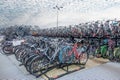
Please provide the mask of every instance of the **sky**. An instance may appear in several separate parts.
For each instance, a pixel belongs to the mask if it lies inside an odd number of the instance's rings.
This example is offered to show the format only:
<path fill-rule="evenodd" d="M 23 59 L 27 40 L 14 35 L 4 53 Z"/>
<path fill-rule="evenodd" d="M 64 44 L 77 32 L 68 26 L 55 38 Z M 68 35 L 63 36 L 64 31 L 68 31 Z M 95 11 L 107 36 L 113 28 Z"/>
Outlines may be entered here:
<path fill-rule="evenodd" d="M 45 28 L 56 27 L 57 17 L 57 9 L 52 8 L 55 7 L 56 5 L 59 7 L 63 7 L 58 12 L 58 22 L 59 26 L 66 26 L 78 24 L 82 22 L 94 21 L 99 20 L 104 20 L 117 18 L 118 20 L 120 17 L 120 0 L 0 0 L 0 27 L 7 27 L 13 25 L 34 25 L 32 26 L 36 25 L 40 27 L 41 28 Z"/>

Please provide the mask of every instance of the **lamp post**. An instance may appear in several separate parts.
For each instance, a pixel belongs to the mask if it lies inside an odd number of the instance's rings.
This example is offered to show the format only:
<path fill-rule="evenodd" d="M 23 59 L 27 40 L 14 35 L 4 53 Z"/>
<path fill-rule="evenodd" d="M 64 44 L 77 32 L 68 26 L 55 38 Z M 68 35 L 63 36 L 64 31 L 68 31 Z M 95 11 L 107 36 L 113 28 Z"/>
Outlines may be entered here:
<path fill-rule="evenodd" d="M 64 7 L 60 7 L 56 5 L 56 6 L 52 8 L 57 10 L 57 28 L 58 26 L 58 20 L 59 16 L 58 18 L 59 14 L 59 10 Z"/>

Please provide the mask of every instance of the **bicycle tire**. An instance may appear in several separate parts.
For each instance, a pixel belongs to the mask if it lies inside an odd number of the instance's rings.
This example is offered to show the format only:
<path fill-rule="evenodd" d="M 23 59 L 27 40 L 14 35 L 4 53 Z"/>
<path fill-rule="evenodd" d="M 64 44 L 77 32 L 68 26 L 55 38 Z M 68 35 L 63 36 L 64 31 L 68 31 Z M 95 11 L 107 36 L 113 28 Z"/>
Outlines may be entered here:
<path fill-rule="evenodd" d="M 29 69 L 29 72 L 32 74 L 36 73 L 35 72 L 43 70 L 43 69 L 46 70 L 48 69 L 49 65 L 48 66 L 49 62 L 48 59 L 46 57 L 42 57 L 38 55 L 39 56 L 34 57 L 34 60 L 33 58 L 29 66 L 30 71 Z M 38 64 L 35 64 L 36 63 Z"/>
<path fill-rule="evenodd" d="M 14 48 L 13 54 L 14 53 L 15 55 L 15 53 L 21 46 L 20 45 L 15 47 Z"/>
<path fill-rule="evenodd" d="M 25 34 L 26 33 L 22 30 L 17 30 L 16 32 L 17 36 L 19 36 L 23 37 Z"/>
<path fill-rule="evenodd" d="M 23 60 L 23 58 L 26 54 L 26 51 L 23 51 L 21 55 L 20 56 L 20 62 L 24 61 Z"/>
<path fill-rule="evenodd" d="M 22 49 L 20 50 L 19 50 L 15 56 L 18 61 L 20 61 L 20 57 L 23 53 L 24 50 Z"/>
<path fill-rule="evenodd" d="M 113 54 L 109 54 L 109 59 L 110 61 L 114 61 L 114 55 Z"/>
<path fill-rule="evenodd" d="M 3 45 L 2 50 L 5 54 L 12 54 L 14 52 L 12 50 L 8 50 L 7 51 L 8 47 L 10 48 L 11 46 L 4 46 Z"/>
<path fill-rule="evenodd" d="M 23 63 L 21 64 L 25 64 L 26 60 L 29 58 L 29 54 L 27 53 L 25 54 L 24 55 L 21 61 Z"/>
<path fill-rule="evenodd" d="M 15 57 L 19 52 L 20 51 L 24 48 L 20 47 L 17 49 L 16 49 L 15 53 L 14 51 Z"/>
<path fill-rule="evenodd" d="M 26 53 L 22 56 L 22 63 L 25 64 L 25 63 L 30 56 L 33 55 L 35 55 L 28 49 L 26 49 Z"/>
<path fill-rule="evenodd" d="M 87 52 L 83 52 L 85 53 L 81 53 L 79 57 L 79 62 L 81 65 L 85 65 L 87 63 L 89 56 Z"/>
<path fill-rule="evenodd" d="M 118 48 L 114 54 L 116 56 L 114 57 L 116 62 L 120 62 L 120 48 L 118 46 Z"/>
<path fill-rule="evenodd" d="M 24 65 L 27 71 L 29 72 L 29 66 L 33 58 L 37 56 L 38 55 L 33 55 L 29 56 L 29 57 L 26 61 Z"/>

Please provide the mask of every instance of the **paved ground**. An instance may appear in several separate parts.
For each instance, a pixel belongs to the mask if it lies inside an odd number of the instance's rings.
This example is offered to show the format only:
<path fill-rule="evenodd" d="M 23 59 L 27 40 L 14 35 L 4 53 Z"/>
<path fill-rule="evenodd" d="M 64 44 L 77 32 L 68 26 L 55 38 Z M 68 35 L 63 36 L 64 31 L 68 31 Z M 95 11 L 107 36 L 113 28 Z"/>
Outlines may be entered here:
<path fill-rule="evenodd" d="M 19 62 L 15 60 L 14 55 L 8 57 L 4 55 L 0 54 L 0 80 L 36 80 L 36 78 L 28 73 L 22 65 L 20 68 L 19 64 L 21 64 Z M 39 78 L 39 80 L 44 80 L 41 78 Z"/>
<path fill-rule="evenodd" d="M 99 58 L 100 59 L 94 58 L 96 59 L 89 60 L 87 64 L 86 63 L 86 68 L 82 70 L 69 74 L 58 79 L 56 80 L 120 80 L 120 75 L 119 77 L 120 71 L 120 64 L 118 63 L 117 63 L 108 62 L 108 60 L 103 59 Z M 25 66 L 19 66 L 20 63 L 16 60 L 14 55 L 8 56 L 7 56 L 0 54 L 0 80 L 43 80 L 43 78 L 40 78 L 42 77 L 36 79 L 36 78 L 28 73 L 24 67 Z M 53 76 L 53 75 L 58 73 L 62 73 L 62 71 L 60 70 L 57 71 L 55 68 L 53 71 L 47 73 L 48 75 Z M 108 63 L 106 63 L 107 61 Z"/>
<path fill-rule="evenodd" d="M 57 79 L 58 80 L 120 80 L 120 63 L 115 63 L 109 62 L 107 63 L 102 65 L 89 69 L 75 72 L 69 75 L 67 75 L 61 78 Z"/>

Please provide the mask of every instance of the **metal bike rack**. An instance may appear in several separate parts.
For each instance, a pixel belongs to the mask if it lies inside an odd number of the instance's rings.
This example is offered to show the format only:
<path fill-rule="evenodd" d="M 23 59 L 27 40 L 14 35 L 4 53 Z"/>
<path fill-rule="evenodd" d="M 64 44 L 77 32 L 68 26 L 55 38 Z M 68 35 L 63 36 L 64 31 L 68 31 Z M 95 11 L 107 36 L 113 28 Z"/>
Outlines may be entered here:
<path fill-rule="evenodd" d="M 45 69 L 42 71 L 38 71 L 34 73 L 36 74 L 33 74 L 36 78 L 37 78 L 43 75 L 49 80 L 54 80 L 61 77 L 66 75 L 80 70 L 86 68 L 78 63 L 72 63 L 70 64 L 66 64 L 58 65 L 58 64 L 54 66 L 50 67 L 46 70 Z M 66 72 L 64 73 L 53 77 L 49 77 L 46 73 L 54 69 L 55 68 L 57 68 L 62 70 Z M 79 67 L 80 68 L 75 69 L 70 71 L 69 69 L 69 65 L 70 67 L 71 65 L 75 65 Z M 37 74 L 36 73 L 40 72 L 42 73 L 39 74 Z M 65 70 L 65 68 L 66 68 L 66 69 Z"/>

